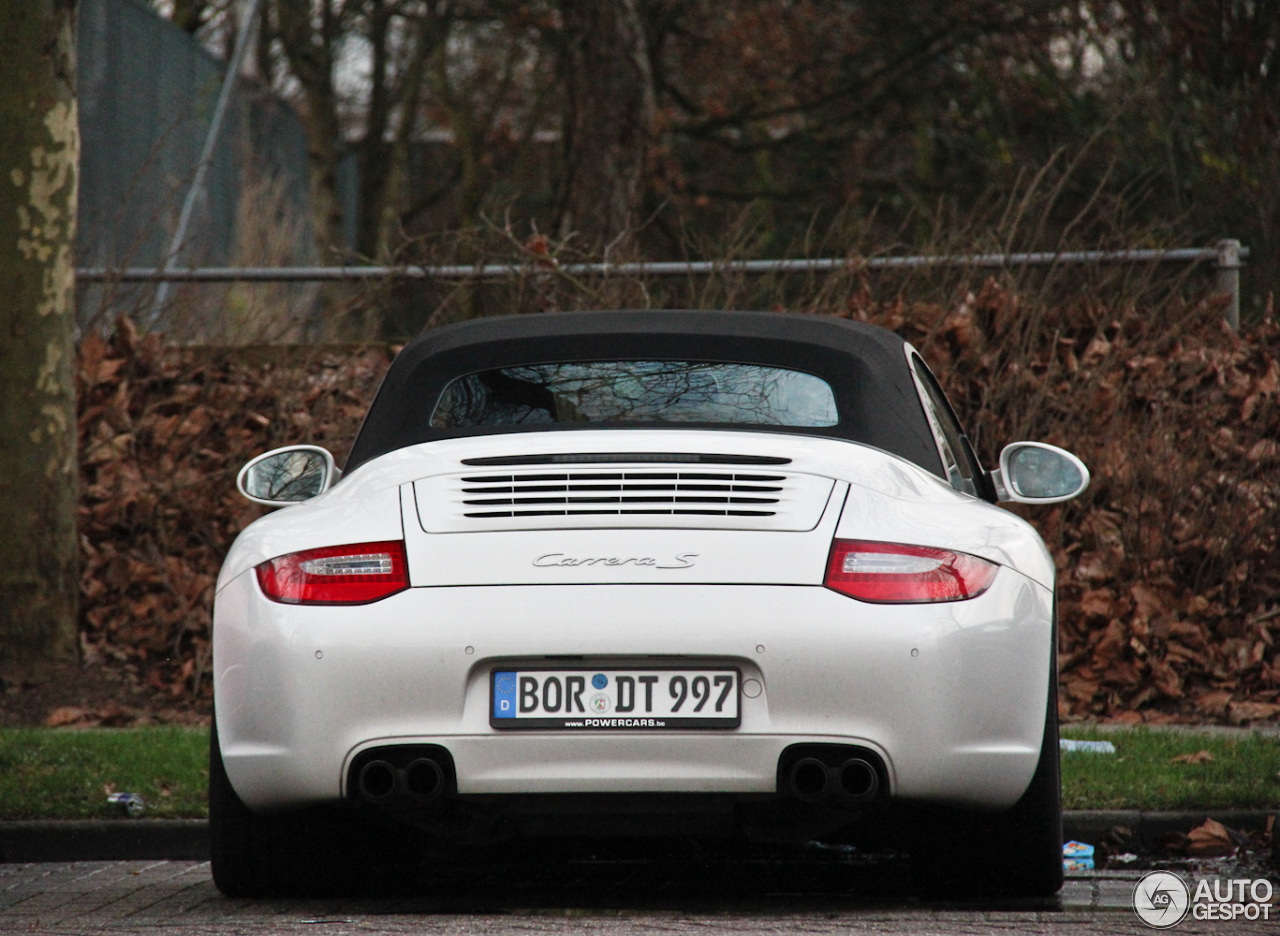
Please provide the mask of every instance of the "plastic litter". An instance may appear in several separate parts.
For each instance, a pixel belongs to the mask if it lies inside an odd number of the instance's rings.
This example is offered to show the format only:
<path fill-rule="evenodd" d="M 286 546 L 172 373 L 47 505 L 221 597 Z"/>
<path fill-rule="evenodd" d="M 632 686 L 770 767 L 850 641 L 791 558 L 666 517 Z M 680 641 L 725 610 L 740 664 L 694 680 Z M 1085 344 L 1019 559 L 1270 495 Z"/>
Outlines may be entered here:
<path fill-rule="evenodd" d="M 1116 754 L 1116 749 L 1113 743 L 1108 741 L 1096 741 L 1060 739 L 1060 751 L 1066 753 L 1075 753 Z"/>
<path fill-rule="evenodd" d="M 852 844 L 834 843 L 830 843 L 818 841 L 809 841 L 805 847 L 815 850 L 832 852 L 844 854 L 854 854 L 858 852 L 858 848 Z"/>
<path fill-rule="evenodd" d="M 139 794 L 126 792 L 118 792 L 107 795 L 107 802 L 118 806 L 131 817 L 135 818 L 143 815 L 146 809 L 145 800 Z"/>
<path fill-rule="evenodd" d="M 1063 844 L 1063 865 L 1064 871 L 1072 871 L 1093 870 L 1095 866 L 1094 859 L 1095 846 L 1076 841 L 1070 841 Z"/>

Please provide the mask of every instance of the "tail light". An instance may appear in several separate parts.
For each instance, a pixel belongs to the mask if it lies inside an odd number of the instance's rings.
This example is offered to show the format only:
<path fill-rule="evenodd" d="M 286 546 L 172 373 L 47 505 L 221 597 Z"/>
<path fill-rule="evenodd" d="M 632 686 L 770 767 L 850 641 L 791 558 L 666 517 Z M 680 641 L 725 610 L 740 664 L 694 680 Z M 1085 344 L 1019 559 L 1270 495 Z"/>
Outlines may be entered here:
<path fill-rule="evenodd" d="M 313 549 L 292 553 L 263 562 L 256 567 L 257 578 L 264 593 L 274 601 L 293 604 L 337 605 L 364 604 L 379 600 L 409 587 L 403 541 L 384 541 Z"/>
<path fill-rule="evenodd" d="M 967 553 L 901 544 L 837 539 L 833 542 L 824 583 L 826 587 L 863 601 L 889 603 L 914 603 L 955 601 L 979 596 L 991 585 L 999 566 Z"/>

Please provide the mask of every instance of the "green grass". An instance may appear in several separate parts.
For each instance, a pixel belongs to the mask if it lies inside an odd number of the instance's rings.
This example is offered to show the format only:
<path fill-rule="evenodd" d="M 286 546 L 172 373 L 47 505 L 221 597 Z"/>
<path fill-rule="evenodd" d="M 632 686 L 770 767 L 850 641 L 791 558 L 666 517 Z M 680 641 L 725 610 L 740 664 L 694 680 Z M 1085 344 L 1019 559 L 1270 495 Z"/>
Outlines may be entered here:
<path fill-rule="evenodd" d="M 1068 725 L 1060 732 L 1064 738 L 1111 741 L 1117 749 L 1117 754 L 1064 753 L 1062 757 L 1063 804 L 1065 809 L 1132 809 L 1159 810 L 1264 809 L 1280 806 L 1280 740 L 1255 736 L 1226 736 L 1136 729 L 1107 731 Z M 1206 763 L 1177 763 L 1174 758 L 1207 750 L 1214 760 Z"/>
<path fill-rule="evenodd" d="M 0 820 L 45 818 L 62 819 L 123 817 L 123 811 L 106 803 L 107 789 L 141 794 L 147 802 L 147 818 L 196 818 L 206 816 L 208 730 L 171 727 L 134 729 L 0 729 Z M 1280 740 L 1255 737 L 1231 737 L 1145 730 L 1104 731 L 1077 726 L 1064 726 L 1063 737 L 1086 740 L 1110 740 L 1117 746 L 1117 755 L 1064 754 L 1062 761 L 1064 807 L 1068 809 L 1259 809 L 1280 807 Z M 1173 757 L 1208 750 L 1214 760 L 1201 764 L 1175 763 Z"/>
<path fill-rule="evenodd" d="M 107 790 L 138 793 L 147 801 L 147 818 L 200 818 L 207 814 L 207 784 L 208 730 L 165 726 L 133 729 L 97 729 L 81 730 L 34 728 L 0 730 L 0 820 L 123 818 L 122 808 L 107 803 Z"/>

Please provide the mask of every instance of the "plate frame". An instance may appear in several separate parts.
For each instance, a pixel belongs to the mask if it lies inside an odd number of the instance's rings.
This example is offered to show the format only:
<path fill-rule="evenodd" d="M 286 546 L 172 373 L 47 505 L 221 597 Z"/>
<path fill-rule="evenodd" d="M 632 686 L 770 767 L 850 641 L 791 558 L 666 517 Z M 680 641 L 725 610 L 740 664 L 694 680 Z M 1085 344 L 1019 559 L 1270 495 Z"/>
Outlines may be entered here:
<path fill-rule="evenodd" d="M 594 667 L 494 665 L 489 670 L 487 704 L 490 727 L 503 731 L 520 730 L 549 730 L 561 733 L 592 731 L 609 733 L 631 731 L 666 733 L 687 730 L 735 730 L 741 726 L 742 710 L 742 671 L 738 665 L 709 665 L 704 667 L 695 665 L 626 666 L 598 666 Z M 585 674 L 596 672 L 608 674 L 634 672 L 667 672 L 702 670 L 709 672 L 733 672 L 737 694 L 737 714 L 733 719 L 703 717 L 683 719 L 676 725 L 628 725 L 624 726 L 566 725 L 565 722 L 576 722 L 599 717 L 590 715 L 530 719 L 508 718 L 496 718 L 493 710 L 497 673 L 502 672 L 525 673 L 579 671 Z M 601 718 L 655 718 L 647 715 L 619 715 L 615 713 Z"/>

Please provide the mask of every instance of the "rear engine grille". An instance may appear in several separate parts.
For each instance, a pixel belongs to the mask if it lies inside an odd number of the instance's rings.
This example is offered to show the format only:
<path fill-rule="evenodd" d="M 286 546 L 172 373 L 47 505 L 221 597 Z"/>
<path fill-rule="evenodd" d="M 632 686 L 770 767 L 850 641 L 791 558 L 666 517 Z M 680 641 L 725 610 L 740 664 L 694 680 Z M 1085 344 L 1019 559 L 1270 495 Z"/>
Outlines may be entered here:
<path fill-rule="evenodd" d="M 463 516 L 474 519 L 604 515 L 770 517 L 775 516 L 788 476 L 775 474 L 704 471 L 591 471 L 472 475 L 461 478 Z"/>
<path fill-rule="evenodd" d="M 656 456 L 680 461 L 654 462 L 649 453 L 555 456 L 567 461 L 514 467 L 511 460 L 548 458 L 540 455 L 501 457 L 505 464 L 465 464 L 461 471 L 418 479 L 413 485 L 417 511 L 423 530 L 430 533 L 608 529 L 652 529 L 805 531 L 813 529 L 822 516 L 835 485 L 834 479 L 774 465 L 744 464 L 747 459 L 761 456 L 737 456 L 727 465 L 723 455 L 652 453 Z"/>

